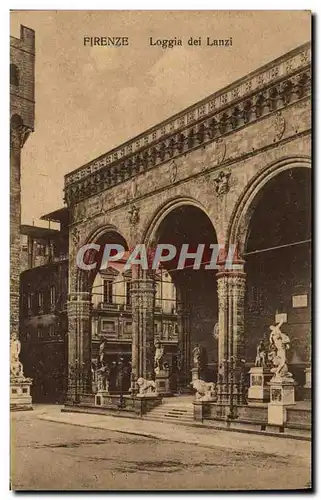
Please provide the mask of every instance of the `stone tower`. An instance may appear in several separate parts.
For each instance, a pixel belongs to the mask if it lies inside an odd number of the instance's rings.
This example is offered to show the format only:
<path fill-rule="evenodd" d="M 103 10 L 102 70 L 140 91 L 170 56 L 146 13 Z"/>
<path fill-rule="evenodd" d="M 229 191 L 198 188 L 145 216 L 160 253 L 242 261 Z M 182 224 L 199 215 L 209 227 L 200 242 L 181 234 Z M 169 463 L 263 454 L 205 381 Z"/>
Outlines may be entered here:
<path fill-rule="evenodd" d="M 24 378 L 22 366 L 19 359 L 20 348 L 19 333 L 19 299 L 20 258 L 21 190 L 21 151 L 30 133 L 34 130 L 35 96 L 35 32 L 31 29 L 21 25 L 20 38 L 10 37 L 10 335 L 11 357 L 11 397 L 10 404 L 12 409 L 17 408 L 22 409 L 31 407 L 30 387 L 32 380 Z"/>

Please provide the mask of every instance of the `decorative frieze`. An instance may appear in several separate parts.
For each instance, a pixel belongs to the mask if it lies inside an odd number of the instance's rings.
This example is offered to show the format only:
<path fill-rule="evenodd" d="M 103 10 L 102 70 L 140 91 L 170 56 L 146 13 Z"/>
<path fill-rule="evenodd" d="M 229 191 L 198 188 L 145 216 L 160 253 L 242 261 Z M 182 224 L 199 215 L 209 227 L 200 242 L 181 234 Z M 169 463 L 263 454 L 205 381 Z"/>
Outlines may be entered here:
<path fill-rule="evenodd" d="M 241 82 L 236 82 L 228 92 L 217 93 L 188 111 L 160 126 L 157 130 L 149 131 L 141 137 L 93 161 L 87 165 L 65 176 L 65 198 L 68 205 L 72 205 L 99 192 L 103 191 L 153 167 L 205 144 L 216 141 L 214 159 L 219 165 L 224 161 L 226 150 L 225 142 L 219 142 L 223 136 L 239 128 L 275 112 L 307 96 L 310 91 L 310 46 L 305 46 L 290 58 L 275 62 L 270 68 L 258 71 L 256 75 L 246 78 Z M 277 114 L 274 119 L 277 137 L 283 135 L 285 126 L 281 115 Z M 302 57 L 303 51 L 307 55 Z M 289 59 L 291 64 L 286 64 Z"/>

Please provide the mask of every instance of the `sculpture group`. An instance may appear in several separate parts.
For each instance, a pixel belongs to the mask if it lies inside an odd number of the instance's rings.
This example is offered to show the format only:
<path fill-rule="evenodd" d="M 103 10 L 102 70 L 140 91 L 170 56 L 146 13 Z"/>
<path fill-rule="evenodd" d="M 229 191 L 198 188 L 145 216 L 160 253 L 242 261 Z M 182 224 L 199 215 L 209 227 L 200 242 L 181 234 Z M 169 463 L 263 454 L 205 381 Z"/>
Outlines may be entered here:
<path fill-rule="evenodd" d="M 257 347 L 255 363 L 256 367 L 270 368 L 270 371 L 274 374 L 273 379 L 292 378 L 292 374 L 288 370 L 286 355 L 290 347 L 290 337 L 281 331 L 281 327 L 284 322 L 282 321 L 275 325 L 270 325 L 269 346 L 267 349 L 265 343 L 262 339 Z"/>

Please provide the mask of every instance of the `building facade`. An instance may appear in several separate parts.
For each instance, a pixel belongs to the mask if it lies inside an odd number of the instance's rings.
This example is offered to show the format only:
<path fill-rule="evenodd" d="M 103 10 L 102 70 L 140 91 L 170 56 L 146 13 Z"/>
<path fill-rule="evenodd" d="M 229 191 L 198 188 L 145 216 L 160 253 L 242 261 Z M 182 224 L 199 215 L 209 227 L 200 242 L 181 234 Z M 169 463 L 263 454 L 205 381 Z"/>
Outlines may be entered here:
<path fill-rule="evenodd" d="M 21 212 L 21 185 L 20 181 L 21 171 L 21 151 L 30 133 L 34 130 L 35 102 L 34 74 L 35 70 L 35 34 L 33 30 L 21 25 L 20 38 L 10 37 L 10 330 L 11 352 L 11 406 L 30 407 L 29 387 L 23 376 L 23 369 L 19 360 L 20 347 L 19 334 L 19 287 L 20 265 L 20 234 Z"/>
<path fill-rule="evenodd" d="M 26 225 L 21 225 L 21 253 L 22 271 L 20 277 L 20 317 L 21 357 L 26 375 L 32 378 L 33 382 L 31 390 L 34 402 L 63 402 L 66 391 L 67 377 L 67 334 L 68 328 L 66 307 L 68 288 L 68 227 L 68 210 L 64 208 L 46 215 L 42 218 L 51 222 L 60 223 L 60 230 Z"/>
<path fill-rule="evenodd" d="M 242 400 L 244 380 L 244 362 L 249 366 L 253 365 L 257 343 L 269 337 L 269 326 L 275 323 L 281 314 L 287 314 L 284 330 L 291 340 L 290 368 L 299 384 L 304 385 L 304 370 L 309 367 L 311 296 L 310 260 L 311 238 L 310 218 L 311 162 L 311 46 L 305 44 L 273 61 L 216 93 L 67 175 L 65 179 L 65 196 L 70 212 L 68 323 L 68 358 L 73 380 L 70 384 L 69 397 L 74 400 L 75 385 L 78 397 L 92 392 L 91 381 L 92 296 L 95 273 L 80 269 L 76 262 L 77 253 L 84 244 L 118 243 L 130 249 L 143 243 L 152 248 L 158 243 L 172 243 L 179 250 L 185 242 L 193 248 L 201 242 L 207 251 L 212 244 L 220 243 L 228 249 L 232 244 L 238 249 L 237 270 L 226 269 L 224 254 L 220 258 L 218 270 L 207 270 L 204 256 L 199 271 L 189 267 L 178 271 L 174 262 L 166 268 L 175 286 L 177 296 L 178 354 L 181 386 L 186 388 L 191 382 L 192 352 L 195 345 L 201 345 L 206 352 L 208 366 L 214 367 L 206 376 L 219 382 L 221 401 L 229 397 L 229 376 L 233 362 L 233 392 L 236 403 Z M 133 379 L 153 377 L 155 345 L 155 273 L 136 268 L 131 277 L 132 335 L 132 361 Z"/>

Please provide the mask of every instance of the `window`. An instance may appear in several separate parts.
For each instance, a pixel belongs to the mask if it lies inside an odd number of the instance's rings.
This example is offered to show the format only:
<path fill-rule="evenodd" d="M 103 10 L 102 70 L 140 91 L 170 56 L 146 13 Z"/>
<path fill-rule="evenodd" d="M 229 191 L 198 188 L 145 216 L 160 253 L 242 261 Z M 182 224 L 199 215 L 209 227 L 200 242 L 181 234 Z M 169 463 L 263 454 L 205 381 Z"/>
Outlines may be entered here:
<path fill-rule="evenodd" d="M 17 87 L 18 85 L 19 87 L 19 72 L 18 67 L 14 64 L 10 64 L 10 84 Z"/>
<path fill-rule="evenodd" d="M 49 335 L 50 337 L 54 337 L 56 333 L 56 327 L 55 329 L 56 325 L 54 324 L 50 324 L 49 327 Z"/>
<path fill-rule="evenodd" d="M 51 305 L 55 305 L 56 299 L 56 290 L 55 286 L 51 286 L 50 291 L 50 301 Z"/>
<path fill-rule="evenodd" d="M 43 330 L 40 328 L 38 328 L 37 332 L 37 336 L 38 338 L 42 338 L 43 336 Z"/>
<path fill-rule="evenodd" d="M 27 296 L 27 308 L 30 309 L 32 308 L 32 296 L 30 292 Z"/>
<path fill-rule="evenodd" d="M 111 333 L 115 333 L 116 329 L 115 327 L 115 323 L 114 321 L 102 320 L 101 321 L 101 328 L 102 332 Z"/>
<path fill-rule="evenodd" d="M 131 284 L 128 280 L 126 283 L 126 305 L 131 305 Z"/>
<path fill-rule="evenodd" d="M 38 305 L 41 310 L 43 307 L 43 293 L 41 290 L 38 294 Z"/>
<path fill-rule="evenodd" d="M 113 301 L 113 294 L 112 283 L 114 283 L 110 280 L 103 280 L 103 302 L 111 304 Z"/>
<path fill-rule="evenodd" d="M 36 255 L 39 256 L 45 256 L 46 247 L 45 244 L 41 243 L 37 243 L 36 246 Z"/>

